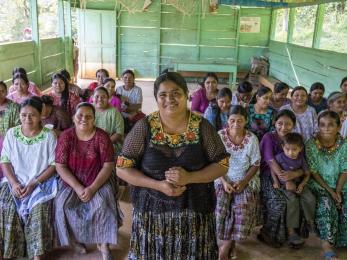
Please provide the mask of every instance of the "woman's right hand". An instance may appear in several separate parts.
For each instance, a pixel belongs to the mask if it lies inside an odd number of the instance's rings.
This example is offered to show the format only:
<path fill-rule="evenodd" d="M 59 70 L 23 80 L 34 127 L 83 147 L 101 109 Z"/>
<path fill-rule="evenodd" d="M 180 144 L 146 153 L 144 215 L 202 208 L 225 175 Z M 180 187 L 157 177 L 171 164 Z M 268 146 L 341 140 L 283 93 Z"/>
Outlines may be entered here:
<path fill-rule="evenodd" d="M 23 189 L 22 185 L 18 182 L 17 182 L 11 185 L 11 187 L 13 192 L 15 196 L 15 197 L 20 198 L 21 198 L 23 193 Z"/>
<path fill-rule="evenodd" d="M 336 204 L 339 208 L 341 205 L 340 205 L 342 201 L 341 196 L 341 194 L 331 189 L 328 190 L 328 191 L 333 199 L 336 203 Z"/>
<path fill-rule="evenodd" d="M 185 190 L 186 190 L 186 186 L 179 186 L 172 184 L 165 180 L 164 180 L 160 182 L 160 186 L 159 191 L 160 191 L 166 195 L 170 197 L 176 197 L 182 195 Z"/>
<path fill-rule="evenodd" d="M 225 192 L 230 194 L 234 192 L 235 192 L 235 190 L 232 184 L 228 183 L 227 181 L 223 181 L 222 184 L 223 184 L 223 188 Z"/>

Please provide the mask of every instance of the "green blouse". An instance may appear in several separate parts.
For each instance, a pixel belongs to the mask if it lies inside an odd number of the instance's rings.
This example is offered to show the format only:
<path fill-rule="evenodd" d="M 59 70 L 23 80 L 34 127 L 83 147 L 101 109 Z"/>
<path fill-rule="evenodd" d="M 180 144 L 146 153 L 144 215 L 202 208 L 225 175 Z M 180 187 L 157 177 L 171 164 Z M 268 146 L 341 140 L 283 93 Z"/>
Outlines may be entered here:
<path fill-rule="evenodd" d="M 314 137 L 307 141 L 305 146 L 306 152 L 306 157 L 310 168 L 312 172 L 320 175 L 329 187 L 336 189 L 336 185 L 340 174 L 347 171 L 347 142 L 339 135 L 338 138 L 334 146 L 328 149 L 322 146 L 319 141 L 318 138 Z M 324 189 L 317 182 L 311 179 L 310 186 L 314 189 Z M 347 191 L 347 181 L 343 187 L 343 191 Z"/>

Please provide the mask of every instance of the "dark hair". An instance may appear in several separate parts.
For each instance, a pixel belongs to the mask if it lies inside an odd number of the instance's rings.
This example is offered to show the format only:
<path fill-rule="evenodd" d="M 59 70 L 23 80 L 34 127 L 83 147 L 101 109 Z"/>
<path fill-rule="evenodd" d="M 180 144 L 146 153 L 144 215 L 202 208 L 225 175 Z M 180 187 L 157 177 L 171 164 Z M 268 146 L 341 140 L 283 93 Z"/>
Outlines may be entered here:
<path fill-rule="evenodd" d="M 293 111 L 286 109 L 282 109 L 284 110 L 280 110 L 276 115 L 274 121 L 276 122 L 282 117 L 288 117 L 293 123 L 295 127 L 296 121 L 296 117 L 294 113 L 295 112 L 291 112 Z"/>
<path fill-rule="evenodd" d="M 289 89 L 289 87 L 286 83 L 282 82 L 277 82 L 276 84 L 275 82 L 274 89 L 274 93 L 276 93 L 276 94 L 281 92 L 286 89 Z"/>
<path fill-rule="evenodd" d="M 285 135 L 282 141 L 282 144 L 299 145 L 297 146 L 303 147 L 304 145 L 304 141 L 302 135 L 298 133 L 289 133 Z"/>
<path fill-rule="evenodd" d="M 237 88 L 237 92 L 242 94 L 251 92 L 253 91 L 253 87 L 251 83 L 248 81 L 244 81 L 240 82 Z"/>
<path fill-rule="evenodd" d="M 7 91 L 7 86 L 5 82 L 4 81 L 0 81 L 0 86 L 3 86 Z"/>
<path fill-rule="evenodd" d="M 69 84 L 65 76 L 59 73 L 57 73 L 52 75 L 51 81 L 52 83 L 55 79 L 59 79 L 63 81 L 65 86 L 65 87 L 61 95 L 61 107 L 67 111 L 68 111 L 68 106 L 67 108 L 69 96 Z"/>
<path fill-rule="evenodd" d="M 107 97 L 109 97 L 109 95 L 108 91 L 105 87 L 102 86 L 98 87 L 94 90 L 94 93 L 98 92 L 96 91 L 102 91 L 106 93 Z"/>
<path fill-rule="evenodd" d="M 76 107 L 76 113 L 78 110 L 79 109 L 83 107 L 86 107 L 91 109 L 93 113 L 95 119 L 95 112 L 96 114 L 95 109 L 95 107 L 91 104 L 87 102 L 83 102 L 79 103 Z"/>
<path fill-rule="evenodd" d="M 24 74 L 27 75 L 27 73 L 25 69 L 21 67 L 15 67 L 12 72 L 12 76 L 13 76 L 18 73 Z"/>
<path fill-rule="evenodd" d="M 232 98 L 232 91 L 230 90 L 231 89 L 226 87 L 221 89 L 220 89 L 217 94 L 215 101 L 211 101 L 212 108 L 214 109 L 216 114 L 215 121 L 216 129 L 219 130 L 222 128 L 222 124 L 220 116 L 221 112 L 221 110 L 218 105 L 217 100 L 221 98 L 228 97 L 229 97 L 231 102 Z"/>
<path fill-rule="evenodd" d="M 240 105 L 234 105 L 233 107 L 232 105 L 229 116 L 232 115 L 242 115 L 246 120 L 247 122 L 248 116 L 247 110 L 242 106 Z"/>
<path fill-rule="evenodd" d="M 292 98 L 294 94 L 297 90 L 298 91 L 301 90 L 305 92 L 307 96 L 308 94 L 308 93 L 306 89 L 302 86 L 297 86 L 292 90 L 291 95 Z"/>
<path fill-rule="evenodd" d="M 157 77 L 154 83 L 154 96 L 157 101 L 157 94 L 161 83 L 168 81 L 170 81 L 174 83 L 180 88 L 182 89 L 186 97 L 187 95 L 188 97 L 188 89 L 187 84 L 185 80 L 179 73 L 175 72 L 170 72 L 162 74 L 158 77 Z"/>
<path fill-rule="evenodd" d="M 342 85 L 343 85 L 346 80 L 347 82 L 347 76 L 345 77 L 341 80 L 340 87 L 342 87 Z"/>
<path fill-rule="evenodd" d="M 327 100 L 328 105 L 330 106 L 330 104 L 334 102 L 338 99 L 342 97 L 346 97 L 345 96 L 342 92 L 338 91 L 333 91 L 335 92 L 331 92 L 328 97 Z"/>
<path fill-rule="evenodd" d="M 30 106 L 34 108 L 41 114 L 42 112 L 42 102 L 40 98 L 36 97 L 32 97 L 30 98 L 29 98 L 22 102 L 20 106 L 20 110 L 27 106 Z"/>
<path fill-rule="evenodd" d="M 49 106 L 53 106 L 54 101 L 52 97 L 48 95 L 44 95 L 40 97 L 42 98 L 41 99 L 42 103 Z"/>
<path fill-rule="evenodd" d="M 61 73 L 69 82 L 71 79 L 70 73 L 65 69 L 63 69 L 59 71 L 60 75 Z"/>
<path fill-rule="evenodd" d="M 262 87 L 259 87 L 257 91 L 253 96 L 250 102 L 250 104 L 256 104 L 257 102 L 257 97 L 260 97 L 265 95 L 270 92 L 271 92 L 273 91 L 269 88 L 265 86 L 260 86 Z"/>
<path fill-rule="evenodd" d="M 323 117 L 329 117 L 335 120 L 335 121 L 338 127 L 339 125 L 340 127 L 341 123 L 340 117 L 336 112 L 329 110 L 325 110 L 321 111 L 318 115 L 318 126 L 320 121 Z"/>
<path fill-rule="evenodd" d="M 108 83 L 109 82 L 114 82 L 112 83 L 116 84 L 115 80 L 113 78 L 107 77 L 106 79 L 105 77 L 102 83 L 104 85 Z"/>
<path fill-rule="evenodd" d="M 79 96 L 83 102 L 87 102 L 90 97 L 93 93 L 93 91 L 87 88 L 83 89 L 82 89 L 80 94 Z"/>
<path fill-rule="evenodd" d="M 218 77 L 216 73 L 212 72 L 208 72 L 204 77 L 203 80 L 203 84 L 204 84 L 208 77 L 213 77 L 217 82 L 218 84 Z"/>
<path fill-rule="evenodd" d="M 104 73 L 106 77 L 109 77 L 109 72 L 105 69 L 98 69 L 96 72 L 96 76 L 97 78 L 97 74 L 100 73 Z"/>
<path fill-rule="evenodd" d="M 12 80 L 13 84 L 16 79 L 21 79 L 28 85 L 29 85 L 29 81 L 26 74 L 20 73 L 15 73 L 13 76 Z"/>
<path fill-rule="evenodd" d="M 122 77 L 126 74 L 131 74 L 134 79 L 135 77 L 135 75 L 133 71 L 129 69 L 127 69 L 123 71 L 121 75 Z"/>
<path fill-rule="evenodd" d="M 315 90 L 323 90 L 321 91 L 325 92 L 325 88 L 323 84 L 320 82 L 316 82 L 312 84 L 310 88 L 310 93 L 314 91 Z"/>

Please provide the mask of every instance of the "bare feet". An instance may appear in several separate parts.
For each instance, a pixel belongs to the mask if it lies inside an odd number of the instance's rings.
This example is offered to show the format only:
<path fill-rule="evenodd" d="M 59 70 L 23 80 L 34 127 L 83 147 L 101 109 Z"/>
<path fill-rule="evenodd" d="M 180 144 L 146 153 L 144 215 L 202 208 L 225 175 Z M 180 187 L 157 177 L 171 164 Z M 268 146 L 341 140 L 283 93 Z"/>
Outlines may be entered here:
<path fill-rule="evenodd" d="M 85 245 L 81 243 L 75 242 L 73 246 L 74 252 L 78 254 L 86 254 L 87 252 Z"/>
<path fill-rule="evenodd" d="M 113 258 L 110 250 L 108 246 L 109 245 L 105 243 L 105 244 L 98 245 L 98 249 L 99 249 L 102 255 L 102 259 L 105 260 L 113 260 Z"/>
<path fill-rule="evenodd" d="M 340 259 L 335 252 L 333 246 L 327 241 L 322 241 L 322 247 L 324 254 L 324 259 L 327 260 L 338 260 Z"/>
<path fill-rule="evenodd" d="M 232 249 L 232 242 L 228 240 L 218 240 L 219 248 L 219 254 L 218 259 L 221 260 L 229 260 L 230 249 L 231 251 Z"/>

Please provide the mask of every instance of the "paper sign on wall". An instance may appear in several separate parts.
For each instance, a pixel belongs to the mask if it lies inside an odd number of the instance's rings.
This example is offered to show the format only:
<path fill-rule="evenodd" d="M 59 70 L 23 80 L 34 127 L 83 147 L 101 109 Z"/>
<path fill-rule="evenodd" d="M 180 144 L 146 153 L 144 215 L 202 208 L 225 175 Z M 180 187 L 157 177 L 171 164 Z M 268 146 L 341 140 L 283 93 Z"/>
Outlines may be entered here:
<path fill-rule="evenodd" d="M 243 33 L 260 33 L 260 29 L 261 19 L 260 17 L 240 17 L 240 32 Z"/>

